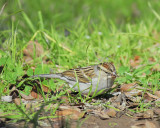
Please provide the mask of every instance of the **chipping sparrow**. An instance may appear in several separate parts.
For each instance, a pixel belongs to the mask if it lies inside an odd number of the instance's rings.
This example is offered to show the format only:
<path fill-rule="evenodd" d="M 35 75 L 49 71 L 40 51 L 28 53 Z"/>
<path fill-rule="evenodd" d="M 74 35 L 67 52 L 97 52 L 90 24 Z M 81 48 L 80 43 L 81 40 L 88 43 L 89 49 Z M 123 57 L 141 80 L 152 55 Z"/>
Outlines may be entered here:
<path fill-rule="evenodd" d="M 117 75 L 116 72 L 116 70 L 113 64 L 112 63 L 108 63 L 104 62 L 106 63 L 99 63 L 101 64 L 85 67 L 73 69 L 68 70 L 61 73 L 51 74 L 45 74 L 35 75 L 31 77 L 33 78 L 37 77 L 48 78 L 57 78 L 66 81 L 69 85 L 72 88 L 76 91 L 81 91 L 82 94 L 88 94 L 93 95 L 95 91 L 95 94 L 102 90 L 103 93 L 107 91 L 110 87 L 111 88 Z M 76 84 L 77 83 L 79 84 Z"/>

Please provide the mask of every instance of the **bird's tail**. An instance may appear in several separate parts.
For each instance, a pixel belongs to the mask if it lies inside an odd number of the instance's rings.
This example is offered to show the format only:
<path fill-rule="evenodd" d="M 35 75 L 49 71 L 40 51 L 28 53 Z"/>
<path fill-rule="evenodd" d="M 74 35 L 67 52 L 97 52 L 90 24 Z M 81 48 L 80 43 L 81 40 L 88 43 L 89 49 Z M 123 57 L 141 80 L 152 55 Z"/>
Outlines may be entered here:
<path fill-rule="evenodd" d="M 36 77 L 45 78 L 61 78 L 61 74 L 59 73 L 55 73 L 57 74 L 42 74 L 31 76 L 31 78 L 38 78 Z"/>

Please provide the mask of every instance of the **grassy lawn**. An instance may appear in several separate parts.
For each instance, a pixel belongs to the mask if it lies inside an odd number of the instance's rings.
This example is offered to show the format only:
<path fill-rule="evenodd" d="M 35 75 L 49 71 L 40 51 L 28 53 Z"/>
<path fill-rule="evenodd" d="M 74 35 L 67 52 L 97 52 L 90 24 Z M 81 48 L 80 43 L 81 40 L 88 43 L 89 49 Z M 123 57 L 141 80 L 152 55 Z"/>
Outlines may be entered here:
<path fill-rule="evenodd" d="M 66 95 L 70 89 L 65 86 L 60 87 L 67 84 L 65 82 L 58 80 L 54 81 L 53 79 L 40 81 L 38 83 L 27 79 L 26 75 L 31 76 L 34 74 L 55 73 L 64 71 L 73 68 L 97 64 L 103 62 L 113 62 L 117 70 L 119 77 L 115 80 L 115 85 L 119 86 L 136 82 L 140 86 L 144 88 L 144 93 L 148 90 L 154 95 L 160 88 L 160 22 L 160 5 L 158 0 L 153 0 L 149 2 L 142 0 L 133 0 L 127 1 L 119 0 L 115 1 L 105 0 L 84 0 L 64 0 L 60 1 L 44 0 L 31 1 L 25 0 L 1 0 L 0 3 L 0 81 L 0 97 L 10 95 L 14 86 L 19 92 L 29 96 L 34 85 L 38 90 L 36 95 L 41 94 L 45 102 L 44 106 L 40 103 L 36 105 L 41 107 L 38 112 L 32 111 L 28 111 L 24 103 L 19 106 L 14 103 L 16 102 L 9 103 L 0 101 L 0 112 L 1 118 L 8 118 L 17 121 L 22 119 L 35 122 L 48 117 L 44 116 L 38 117 L 38 115 L 45 105 L 56 103 L 60 104 L 58 100 L 62 95 Z M 27 47 L 29 41 L 36 42 L 41 45 L 39 53 L 32 52 Z M 69 97 L 69 102 L 86 102 L 87 98 L 78 95 L 75 97 Z M 141 102 L 135 112 L 140 112 L 150 108 L 151 105 Z M 46 95 L 41 89 L 43 84 L 54 92 L 60 89 L 64 91 L 62 91 L 53 95 L 48 91 Z M 50 112 L 52 117 L 54 117 L 57 107 L 55 107 Z M 32 55 L 30 62 L 26 59 L 31 52 Z M 26 50 L 28 55 L 24 54 Z"/>

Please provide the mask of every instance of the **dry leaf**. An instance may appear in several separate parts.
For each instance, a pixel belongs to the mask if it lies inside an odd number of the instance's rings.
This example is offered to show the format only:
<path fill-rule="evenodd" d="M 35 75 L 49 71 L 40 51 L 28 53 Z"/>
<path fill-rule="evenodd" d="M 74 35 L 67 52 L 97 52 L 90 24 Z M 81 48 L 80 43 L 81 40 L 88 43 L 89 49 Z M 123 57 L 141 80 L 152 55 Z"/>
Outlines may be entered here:
<path fill-rule="evenodd" d="M 140 56 L 134 56 L 134 61 L 136 61 L 140 60 Z"/>
<path fill-rule="evenodd" d="M 69 117 L 70 119 L 77 120 L 83 117 L 85 113 L 86 112 L 81 112 L 79 108 L 79 111 L 74 109 L 67 109 L 60 111 L 56 111 L 56 116 L 61 117 L 61 116 L 65 117 Z"/>
<path fill-rule="evenodd" d="M 136 83 L 130 83 L 128 84 L 123 84 L 120 89 L 122 93 L 123 92 L 127 92 L 132 90 L 130 89 L 133 89 L 136 85 Z"/>
<path fill-rule="evenodd" d="M 157 99 L 160 98 L 156 96 L 148 92 L 147 91 L 148 96 L 152 97 L 151 98 Z"/>
<path fill-rule="evenodd" d="M 26 48 L 23 50 L 23 54 L 26 56 L 34 57 L 32 56 L 36 55 L 36 57 L 40 57 L 43 53 L 44 55 L 44 51 L 43 46 L 36 41 L 29 41 L 29 43 L 28 43 Z"/>
<path fill-rule="evenodd" d="M 140 102 L 142 98 L 141 96 L 137 96 L 133 97 L 128 98 L 134 103 L 140 103 Z"/>
<path fill-rule="evenodd" d="M 156 91 L 155 94 L 156 96 L 160 98 L 160 91 Z"/>
<path fill-rule="evenodd" d="M 140 58 L 140 56 L 135 56 L 133 60 L 132 58 L 130 61 L 130 65 L 134 68 L 138 67 L 141 61 Z"/>
<path fill-rule="evenodd" d="M 131 91 L 127 92 L 125 92 L 125 94 L 127 97 L 140 96 L 141 96 L 144 88 L 139 86 L 134 86 L 133 90 L 132 88 Z"/>
<path fill-rule="evenodd" d="M 35 92 L 36 91 L 31 91 L 31 95 L 32 97 L 38 99 L 36 98 L 41 99 L 42 97 L 42 95 Z"/>
<path fill-rule="evenodd" d="M 160 116 L 160 109 L 159 108 L 156 108 L 152 111 L 154 111 L 154 113 Z"/>
<path fill-rule="evenodd" d="M 153 110 L 150 109 L 146 111 L 145 110 L 144 114 L 149 117 L 152 118 L 153 118 L 154 114 Z"/>
<path fill-rule="evenodd" d="M 115 101 L 118 103 L 117 106 L 114 107 L 121 109 L 119 110 L 124 110 L 126 108 L 127 104 L 126 100 L 127 98 L 125 94 L 126 93 L 121 93 L 117 98 Z"/>
<path fill-rule="evenodd" d="M 20 92 L 19 93 L 23 99 L 27 100 L 31 100 L 35 98 L 30 95 L 28 96 Z"/>
<path fill-rule="evenodd" d="M 126 100 L 127 98 L 125 94 L 123 93 L 119 94 L 121 95 L 115 96 L 109 99 L 109 101 L 111 104 L 111 106 L 116 108 L 120 110 L 124 110 L 125 109 L 127 104 Z"/>
<path fill-rule="evenodd" d="M 51 91 L 51 89 L 50 89 L 44 85 L 42 85 L 42 88 L 43 92 L 48 93 L 52 92 Z"/>
<path fill-rule="evenodd" d="M 148 110 L 143 113 L 139 113 L 135 115 L 136 117 L 136 119 L 139 119 L 137 120 L 142 119 L 152 119 L 154 115 L 153 110 Z"/>
<path fill-rule="evenodd" d="M 132 109 L 138 107 L 139 103 L 140 102 L 136 103 L 132 102 L 134 103 L 129 103 L 128 108 Z"/>
<path fill-rule="evenodd" d="M 106 114 L 111 117 L 116 117 L 116 113 L 118 113 L 114 110 L 116 109 L 108 108 L 110 109 L 106 110 Z"/>
<path fill-rule="evenodd" d="M 59 108 L 59 110 L 63 111 L 64 110 L 72 109 L 76 110 L 80 112 L 81 110 L 76 106 L 63 105 L 60 105 Z"/>
<path fill-rule="evenodd" d="M 55 122 L 63 122 L 64 117 L 59 117 L 55 118 L 51 118 L 52 121 Z"/>
<path fill-rule="evenodd" d="M 107 116 L 107 113 L 103 111 L 99 112 L 97 112 L 96 115 L 97 115 L 101 118 L 99 119 L 105 120 L 110 118 L 108 114 Z"/>
<path fill-rule="evenodd" d="M 33 61 L 33 58 L 29 56 L 24 56 L 23 58 L 26 63 L 29 63 Z"/>
<path fill-rule="evenodd" d="M 103 111 L 95 109 L 91 109 L 93 110 L 87 110 L 88 114 L 89 113 L 95 114 L 94 115 L 99 117 L 100 119 L 105 120 L 110 118 L 107 114 L 105 110 Z"/>
<path fill-rule="evenodd" d="M 16 105 L 20 105 L 21 103 L 20 98 L 16 98 L 13 100 Z"/>
<path fill-rule="evenodd" d="M 153 57 L 149 57 L 148 61 L 149 60 L 151 62 L 156 62 L 154 58 Z"/>
<path fill-rule="evenodd" d="M 61 96 L 60 99 L 64 102 L 66 103 L 64 104 L 69 104 L 69 98 L 66 96 Z"/>
<path fill-rule="evenodd" d="M 44 50 L 42 45 L 36 41 L 29 41 L 26 48 L 23 50 L 24 60 L 27 64 L 28 63 L 32 62 L 33 58 L 36 57 L 34 58 L 39 57 L 43 55 L 44 55 Z M 45 63 L 46 58 L 44 56 L 43 60 Z"/>
<path fill-rule="evenodd" d="M 153 101 L 159 98 L 159 97 L 156 96 L 148 92 L 147 91 L 144 95 L 144 99 L 146 99 L 144 101 L 146 102 Z"/>

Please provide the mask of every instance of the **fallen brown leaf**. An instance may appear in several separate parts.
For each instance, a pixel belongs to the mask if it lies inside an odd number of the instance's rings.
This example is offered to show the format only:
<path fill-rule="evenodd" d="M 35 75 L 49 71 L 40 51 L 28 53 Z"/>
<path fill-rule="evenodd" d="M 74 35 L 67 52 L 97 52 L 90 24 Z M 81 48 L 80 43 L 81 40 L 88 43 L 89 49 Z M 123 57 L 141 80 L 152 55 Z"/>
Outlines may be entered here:
<path fill-rule="evenodd" d="M 110 103 L 111 106 L 116 108 L 120 110 L 122 110 L 126 109 L 126 107 L 128 103 L 126 101 L 127 97 L 126 97 L 125 93 L 122 93 L 117 96 L 111 97 L 109 100 L 109 101 L 111 104 Z"/>
<path fill-rule="evenodd" d="M 110 118 L 108 114 L 104 111 L 94 111 L 94 114 L 98 116 L 99 116 L 100 119 L 105 120 Z"/>
<path fill-rule="evenodd" d="M 143 113 L 151 118 L 153 118 L 154 114 L 153 110 L 151 109 L 148 110 Z"/>
<path fill-rule="evenodd" d="M 29 56 L 24 56 L 23 58 L 26 64 L 27 63 L 31 63 L 33 60 L 33 58 Z"/>
<path fill-rule="evenodd" d="M 83 117 L 85 113 L 86 112 L 81 112 L 79 108 L 79 111 L 74 109 L 67 109 L 60 111 L 56 111 L 56 116 L 61 117 L 61 116 L 64 117 L 68 117 L 70 119 L 77 120 Z"/>
<path fill-rule="evenodd" d="M 137 107 L 138 107 L 139 103 L 140 102 L 136 103 L 132 102 L 133 103 L 129 103 L 128 108 L 132 109 L 131 108 L 133 109 Z"/>
<path fill-rule="evenodd" d="M 155 114 L 158 114 L 156 115 L 160 116 L 160 108 L 154 108 L 154 110 L 153 110 Z"/>
<path fill-rule="evenodd" d="M 136 61 L 140 60 L 140 56 L 134 56 L 134 61 Z"/>
<path fill-rule="evenodd" d="M 142 113 L 139 113 L 135 115 L 136 117 L 135 118 L 139 120 L 140 119 L 153 119 L 154 114 L 153 110 L 148 110 Z"/>
<path fill-rule="evenodd" d="M 43 92 L 47 93 L 51 92 L 51 88 L 50 90 L 47 86 L 43 85 L 42 84 L 42 88 Z"/>
<path fill-rule="evenodd" d="M 136 85 L 136 83 L 130 83 L 128 84 L 123 84 L 120 89 L 122 93 L 123 92 L 127 92 L 132 90 L 130 89 L 133 89 Z"/>
<path fill-rule="evenodd" d="M 116 109 L 110 108 L 107 110 L 106 109 L 106 114 L 111 117 L 116 117 L 116 113 L 118 113 L 114 110 Z"/>
<path fill-rule="evenodd" d="M 160 98 L 160 91 L 156 91 L 155 94 L 156 96 Z"/>
<path fill-rule="evenodd" d="M 137 65 L 138 67 L 141 61 L 140 56 L 135 56 L 133 57 L 135 58 L 130 60 L 130 64 L 134 69 L 135 67 L 136 69 Z"/>
<path fill-rule="evenodd" d="M 21 103 L 20 98 L 16 98 L 13 100 L 16 105 L 20 105 Z"/>
<path fill-rule="evenodd" d="M 26 48 L 23 50 L 24 60 L 27 64 L 28 63 L 32 62 L 33 58 L 35 57 L 39 57 L 43 55 L 44 55 L 44 49 L 42 45 L 36 41 L 29 41 Z M 43 59 L 44 63 L 45 61 L 45 56 Z"/>
<path fill-rule="evenodd" d="M 44 50 L 42 45 L 39 43 L 37 42 L 39 41 L 29 41 L 26 48 L 23 50 L 23 54 L 26 56 L 34 57 L 32 56 L 36 55 L 36 57 L 40 57 L 43 53 L 44 55 Z"/>
<path fill-rule="evenodd" d="M 42 97 L 42 95 L 37 93 L 38 92 L 32 91 L 31 90 L 31 95 L 32 97 L 38 99 L 36 98 L 41 99 Z"/>
<path fill-rule="evenodd" d="M 22 98 L 26 100 L 31 100 L 35 98 L 31 95 L 28 96 L 20 92 L 19 94 L 20 94 Z"/>
<path fill-rule="evenodd" d="M 76 106 L 64 105 L 60 105 L 58 109 L 61 111 L 71 109 L 69 110 L 74 110 L 72 109 L 79 111 L 80 113 L 81 110 Z"/>
<path fill-rule="evenodd" d="M 143 90 L 144 90 L 146 89 L 142 87 L 137 85 L 136 83 L 136 85 L 132 87 L 135 87 L 128 92 L 125 92 L 125 95 L 128 97 L 138 96 L 142 96 Z"/>
<path fill-rule="evenodd" d="M 159 98 L 159 97 L 156 96 L 148 92 L 147 91 L 144 95 L 144 101 L 146 102 L 153 101 Z"/>
<path fill-rule="evenodd" d="M 63 101 L 64 101 L 65 104 L 69 104 L 69 98 L 66 96 L 62 96 L 59 98 Z"/>
<path fill-rule="evenodd" d="M 153 57 L 149 57 L 148 61 L 149 60 L 151 62 L 156 62 L 154 58 Z"/>
<path fill-rule="evenodd" d="M 148 92 L 147 91 L 148 96 L 152 97 L 151 98 L 157 99 L 160 98 L 156 96 Z"/>

